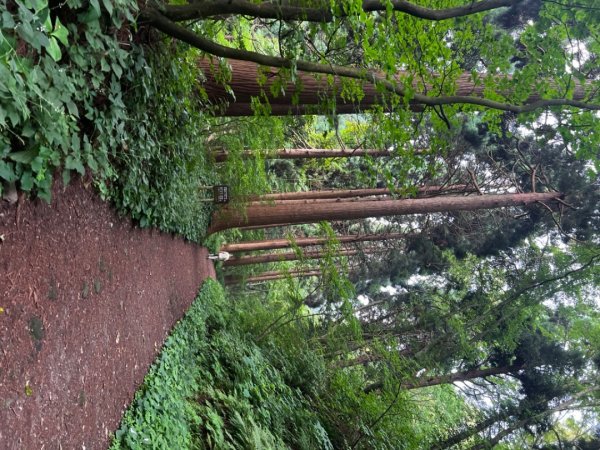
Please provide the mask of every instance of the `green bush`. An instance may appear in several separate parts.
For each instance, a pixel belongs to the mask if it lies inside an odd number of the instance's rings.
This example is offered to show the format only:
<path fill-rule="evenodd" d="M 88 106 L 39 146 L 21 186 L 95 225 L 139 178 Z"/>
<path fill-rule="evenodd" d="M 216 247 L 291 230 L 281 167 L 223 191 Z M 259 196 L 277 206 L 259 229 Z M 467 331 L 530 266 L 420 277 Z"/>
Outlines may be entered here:
<path fill-rule="evenodd" d="M 332 448 L 325 430 L 299 390 L 286 384 L 283 376 L 269 361 L 260 348 L 240 332 L 237 320 L 218 283 L 209 280 L 204 285 L 198 297 L 184 318 L 179 322 L 166 342 L 160 356 L 147 375 L 132 404 L 125 414 L 110 449 L 139 448 L 200 448 L 205 449 L 270 448 L 324 449 Z"/>
<path fill-rule="evenodd" d="M 160 356 L 151 368 L 142 385 L 136 394 L 132 404 L 123 417 L 121 425 L 115 436 L 111 449 L 129 448 L 142 448 L 147 445 L 156 448 L 191 448 L 193 437 L 192 427 L 201 423 L 192 401 L 198 390 L 198 355 L 206 346 L 206 330 L 205 323 L 208 316 L 214 313 L 210 306 L 213 302 L 218 303 L 222 297 L 218 285 L 210 281 L 205 283 L 198 297 L 185 316 L 175 327 L 171 335 L 167 338 Z"/>
<path fill-rule="evenodd" d="M 101 178 L 113 175 L 109 159 L 127 139 L 126 125 L 127 119 L 122 96 L 121 78 L 133 82 L 139 69 L 132 64 L 130 55 L 113 35 L 127 21 L 134 21 L 135 2 L 130 0 L 104 0 L 102 8 L 97 0 L 86 2 L 79 0 L 69 1 L 69 8 L 60 9 L 66 14 L 51 14 L 48 0 L 30 0 L 18 1 L 0 0 L 0 153 L 0 179 L 10 183 L 15 181 L 23 191 L 32 192 L 49 201 L 54 171 L 61 167 L 64 180 L 68 181 L 72 170 L 83 175 L 87 167 Z"/>
<path fill-rule="evenodd" d="M 0 195 L 5 185 L 12 184 L 49 202 L 54 175 L 58 172 L 66 184 L 73 173 L 92 175 L 102 196 L 113 200 L 120 211 L 129 214 L 143 226 L 153 225 L 197 241 L 203 238 L 211 209 L 199 201 L 198 186 L 215 181 L 211 168 L 204 159 L 202 129 L 199 125 L 205 120 L 196 93 L 197 70 L 194 63 L 197 54 L 181 46 L 158 41 L 145 48 L 136 44 L 135 15 L 138 7 L 134 0 L 71 0 L 51 10 L 47 0 L 0 1 L 0 163 Z"/>

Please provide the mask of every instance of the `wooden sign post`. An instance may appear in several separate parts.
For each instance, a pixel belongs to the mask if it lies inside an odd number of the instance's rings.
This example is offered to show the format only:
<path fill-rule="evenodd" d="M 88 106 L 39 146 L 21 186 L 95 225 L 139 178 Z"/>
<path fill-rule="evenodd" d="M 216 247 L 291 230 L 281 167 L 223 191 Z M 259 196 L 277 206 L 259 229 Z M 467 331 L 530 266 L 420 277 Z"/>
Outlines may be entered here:
<path fill-rule="evenodd" d="M 224 204 L 228 203 L 230 199 L 229 192 L 229 186 L 225 185 L 216 185 L 212 186 L 200 186 L 199 189 L 212 189 L 213 193 L 213 198 L 201 198 L 200 201 L 205 202 L 212 202 L 218 204 Z"/>

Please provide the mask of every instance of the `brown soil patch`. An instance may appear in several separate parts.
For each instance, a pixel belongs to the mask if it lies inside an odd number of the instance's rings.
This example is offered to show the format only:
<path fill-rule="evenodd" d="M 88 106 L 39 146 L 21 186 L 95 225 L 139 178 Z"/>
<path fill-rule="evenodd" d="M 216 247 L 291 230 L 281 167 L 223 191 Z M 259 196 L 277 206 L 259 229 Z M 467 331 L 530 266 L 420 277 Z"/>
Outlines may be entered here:
<path fill-rule="evenodd" d="M 216 276 L 205 249 L 164 233 L 136 228 L 128 221 L 120 218 L 88 188 L 79 180 L 64 190 L 56 186 L 52 204 L 21 199 L 20 206 L 9 206 L 0 200 L 0 311 L 0 449 L 87 449 L 106 448 L 111 434 L 117 427 L 124 409 L 128 405 L 171 328 L 193 301 L 203 278 Z"/>

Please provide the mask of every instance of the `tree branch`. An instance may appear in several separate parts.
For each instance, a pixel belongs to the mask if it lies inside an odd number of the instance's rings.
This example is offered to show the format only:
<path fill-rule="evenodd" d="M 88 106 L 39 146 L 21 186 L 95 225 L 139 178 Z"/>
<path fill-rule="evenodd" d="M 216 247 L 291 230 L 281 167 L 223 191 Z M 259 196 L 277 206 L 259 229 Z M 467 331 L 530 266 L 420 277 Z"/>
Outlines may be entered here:
<path fill-rule="evenodd" d="M 343 18 L 349 15 L 346 11 L 342 10 L 334 14 L 331 10 L 329 2 L 323 2 L 321 7 L 313 8 L 294 5 L 284 5 L 269 1 L 254 3 L 244 0 L 211 0 L 209 1 L 201 1 L 187 5 L 166 5 L 163 12 L 165 16 L 175 21 L 184 21 L 232 14 L 250 16 L 256 18 L 325 23 L 331 22 L 336 18 Z M 473 2 L 463 6 L 441 9 L 433 9 L 414 4 L 405 0 L 391 0 L 392 11 L 401 12 L 422 19 L 437 21 L 466 16 L 499 8 L 516 5 L 524 0 L 485 0 L 477 2 Z M 387 2 L 378 0 L 363 0 L 362 7 L 365 12 L 383 12 L 387 10 Z"/>
<path fill-rule="evenodd" d="M 293 60 L 224 46 L 196 34 L 188 29 L 173 22 L 161 14 L 158 10 L 150 8 L 142 12 L 142 18 L 164 33 L 182 41 L 209 54 L 219 57 L 252 62 L 261 65 L 343 77 L 365 81 L 381 87 L 388 92 L 404 97 L 408 94 L 400 84 L 387 80 L 371 71 L 350 67 L 321 64 L 303 60 Z M 415 92 L 409 100 L 413 103 L 429 106 L 454 105 L 459 104 L 479 106 L 486 108 L 512 112 L 518 114 L 555 106 L 569 106 L 582 109 L 600 110 L 600 104 L 592 104 L 583 101 L 557 98 L 535 100 L 523 105 L 516 105 L 479 97 L 458 95 L 433 97 Z"/>

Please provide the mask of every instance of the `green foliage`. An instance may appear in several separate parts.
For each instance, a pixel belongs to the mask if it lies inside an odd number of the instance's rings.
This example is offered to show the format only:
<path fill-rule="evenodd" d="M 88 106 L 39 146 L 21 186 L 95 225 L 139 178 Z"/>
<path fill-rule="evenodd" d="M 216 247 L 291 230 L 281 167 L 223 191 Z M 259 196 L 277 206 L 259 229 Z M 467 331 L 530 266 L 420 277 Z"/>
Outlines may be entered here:
<path fill-rule="evenodd" d="M 215 321 L 214 317 L 220 314 L 219 309 L 223 301 L 218 285 L 209 281 L 203 287 L 197 299 L 185 316 L 175 327 L 172 333 L 167 339 L 160 355 L 147 374 L 130 407 L 126 412 L 112 444 L 111 449 L 129 448 L 134 449 L 152 445 L 156 448 L 166 448 L 173 446 L 180 448 L 192 448 L 194 428 L 199 425 L 200 419 L 191 401 L 198 390 L 198 354 L 206 347 L 207 321 Z"/>
<path fill-rule="evenodd" d="M 97 0 L 85 6 L 81 1 L 69 2 L 68 14 L 56 16 L 50 13 L 47 0 L 28 0 L 23 3 L 1 0 L 0 5 L 2 12 L 0 24 L 0 163 L 0 179 L 9 182 L 18 181 L 22 190 L 34 192 L 49 202 L 53 176 L 57 168 L 63 167 L 63 179 L 67 180 L 73 170 L 83 176 L 86 167 L 101 177 L 110 176 L 113 172 L 108 160 L 125 138 L 125 117 L 120 78 L 134 80 L 134 73 L 129 70 L 129 54 L 112 34 L 121 28 L 125 20 L 133 21 L 134 2 L 104 0 L 102 10 Z"/>
<path fill-rule="evenodd" d="M 197 72 L 195 64 L 197 53 L 180 44 L 160 41 L 151 51 L 136 48 L 135 54 L 142 73 L 138 82 L 128 93 L 126 99 L 128 113 L 131 121 L 127 129 L 129 134 L 127 143 L 113 159 L 115 172 L 105 187 L 107 195 L 115 202 L 119 210 L 129 214 L 143 226 L 155 226 L 167 231 L 175 232 L 195 241 L 201 240 L 208 225 L 211 206 L 199 200 L 206 195 L 199 187 L 214 184 L 217 180 L 204 148 L 206 129 L 201 125 L 208 120 L 195 93 Z"/>
<path fill-rule="evenodd" d="M 129 448 L 144 448 L 149 445 L 155 448 L 232 448 L 296 448 L 300 449 L 331 448 L 328 438 L 317 417 L 295 386 L 286 384 L 286 377 L 272 365 L 261 349 L 239 331 L 238 322 L 218 283 L 209 280 L 204 285 L 197 299 L 183 319 L 178 323 L 165 343 L 161 354 L 146 377 L 131 406 L 125 414 L 110 449 Z"/>
<path fill-rule="evenodd" d="M 284 146 L 284 119 L 273 117 L 264 117 L 243 118 L 228 123 L 219 118 L 212 119 L 209 125 L 212 131 L 218 133 L 218 138 L 210 145 L 227 151 L 228 156 L 226 161 L 218 167 L 219 178 L 230 186 L 233 206 L 243 208 L 243 204 L 249 196 L 263 193 L 268 191 L 270 178 L 265 169 L 266 165 L 265 156 L 271 151 Z M 252 157 L 248 158 L 245 152 L 252 152 Z"/>
<path fill-rule="evenodd" d="M 278 370 L 274 368 L 258 347 L 242 339 L 234 330 L 214 333 L 202 363 L 204 371 L 200 388 L 200 400 L 197 411 L 202 420 L 201 431 L 197 437 L 197 445 L 201 448 L 300 448 L 304 449 L 321 448 L 331 448 L 329 441 L 316 416 L 307 406 L 296 390 L 286 384 Z"/>
<path fill-rule="evenodd" d="M 73 171 L 81 175 L 88 173 L 93 177 L 101 195 L 114 201 L 118 209 L 129 214 L 143 226 L 154 226 L 200 241 L 208 223 L 210 208 L 199 201 L 198 186 L 214 183 L 215 177 L 203 153 L 204 128 L 197 126 L 206 120 L 195 92 L 197 76 L 195 64 L 197 53 L 176 44 L 157 42 L 153 49 L 144 49 L 133 42 L 132 26 L 137 6 L 133 0 L 72 1 L 50 12 L 47 0 L 16 2 L 1 0 L 0 5 L 0 92 L 0 181 L 17 183 L 19 188 L 49 201 L 54 174 L 61 173 L 63 182 L 68 183 Z"/>

